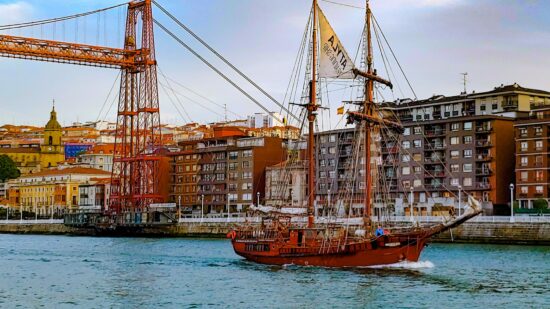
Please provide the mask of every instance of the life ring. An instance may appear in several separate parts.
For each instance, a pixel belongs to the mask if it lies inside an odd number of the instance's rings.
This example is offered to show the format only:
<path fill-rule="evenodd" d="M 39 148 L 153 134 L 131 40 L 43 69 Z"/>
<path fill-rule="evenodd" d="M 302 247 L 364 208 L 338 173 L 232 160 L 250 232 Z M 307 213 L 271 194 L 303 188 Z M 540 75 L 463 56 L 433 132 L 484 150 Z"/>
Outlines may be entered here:
<path fill-rule="evenodd" d="M 236 237 L 236 232 L 233 230 L 228 233 L 226 235 L 227 238 L 231 238 L 233 241 Z"/>

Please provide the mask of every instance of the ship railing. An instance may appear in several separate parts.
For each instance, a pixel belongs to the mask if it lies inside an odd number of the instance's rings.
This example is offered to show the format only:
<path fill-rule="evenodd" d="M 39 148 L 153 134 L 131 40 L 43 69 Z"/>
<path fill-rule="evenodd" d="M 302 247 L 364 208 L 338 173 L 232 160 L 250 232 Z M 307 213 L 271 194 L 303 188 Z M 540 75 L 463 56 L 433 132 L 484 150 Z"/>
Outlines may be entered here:
<path fill-rule="evenodd" d="M 4 220 L 0 219 L 0 224 L 23 224 L 27 225 L 32 224 L 63 224 L 65 220 L 61 219 L 40 219 L 36 220 L 32 219 L 18 220 L 19 219 Z"/>

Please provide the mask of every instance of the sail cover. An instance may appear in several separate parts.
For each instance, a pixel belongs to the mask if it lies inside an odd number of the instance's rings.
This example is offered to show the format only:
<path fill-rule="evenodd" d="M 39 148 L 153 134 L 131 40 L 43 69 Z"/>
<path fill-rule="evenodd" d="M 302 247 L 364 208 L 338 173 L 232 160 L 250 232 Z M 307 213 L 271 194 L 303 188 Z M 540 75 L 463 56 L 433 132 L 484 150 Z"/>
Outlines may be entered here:
<path fill-rule="evenodd" d="M 320 8 L 317 7 L 319 19 L 320 39 L 319 73 L 320 78 L 352 79 L 355 77 L 351 70 L 354 68 L 353 62 L 344 48 L 342 44 Z"/>

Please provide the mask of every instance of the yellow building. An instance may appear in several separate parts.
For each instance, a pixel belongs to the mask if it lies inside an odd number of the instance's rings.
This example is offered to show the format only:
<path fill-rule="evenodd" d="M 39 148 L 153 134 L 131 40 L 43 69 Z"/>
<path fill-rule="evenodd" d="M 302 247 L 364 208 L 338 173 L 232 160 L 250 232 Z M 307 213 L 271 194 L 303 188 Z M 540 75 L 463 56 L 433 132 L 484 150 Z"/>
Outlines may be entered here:
<path fill-rule="evenodd" d="M 73 167 L 62 169 L 51 169 L 21 177 L 12 183 L 8 192 L 10 204 L 10 206 L 21 207 L 24 211 L 37 212 L 39 216 L 46 215 L 51 215 L 52 212 L 59 214 L 78 207 L 80 203 L 81 193 L 80 195 L 79 185 L 87 183 L 93 180 L 102 179 L 108 179 L 112 173 L 101 170 L 91 168 Z"/>
<path fill-rule="evenodd" d="M 22 175 L 33 174 L 50 167 L 56 167 L 58 163 L 65 160 L 64 151 L 64 147 L 61 140 L 62 136 L 62 128 L 57 120 L 55 108 L 52 108 L 49 121 L 44 129 L 43 140 L 39 148 L 37 144 L 26 144 L 18 143 L 18 145 L 5 145 L 0 148 L 0 154 L 8 155 L 16 164 Z"/>

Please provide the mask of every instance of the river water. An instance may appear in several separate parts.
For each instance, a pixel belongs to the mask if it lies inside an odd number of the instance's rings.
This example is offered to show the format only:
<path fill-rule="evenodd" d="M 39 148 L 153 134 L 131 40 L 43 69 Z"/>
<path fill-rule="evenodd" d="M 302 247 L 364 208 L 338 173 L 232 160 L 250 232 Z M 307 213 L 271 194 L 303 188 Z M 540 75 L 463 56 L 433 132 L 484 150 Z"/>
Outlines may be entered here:
<path fill-rule="evenodd" d="M 395 265 L 390 267 L 357 269 L 332 269 L 290 266 L 283 267 L 259 265 L 245 261 L 233 253 L 230 243 L 225 240 L 168 238 L 105 238 L 22 235 L 0 235 L 0 308 L 39 308 L 198 308 L 202 307 L 237 308 L 527 308 L 550 308 L 550 247 L 486 245 L 432 244 L 424 250 L 420 262 Z"/>

